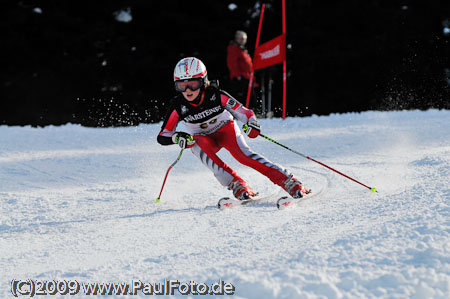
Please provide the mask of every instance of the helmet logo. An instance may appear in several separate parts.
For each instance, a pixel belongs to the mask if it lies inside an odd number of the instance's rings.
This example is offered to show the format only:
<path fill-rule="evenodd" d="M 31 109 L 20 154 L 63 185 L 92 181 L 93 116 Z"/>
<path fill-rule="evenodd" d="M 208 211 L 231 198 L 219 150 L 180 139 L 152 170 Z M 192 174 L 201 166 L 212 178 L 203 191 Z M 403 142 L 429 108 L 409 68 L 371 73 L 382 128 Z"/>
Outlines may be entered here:
<path fill-rule="evenodd" d="M 184 61 L 179 63 L 178 66 L 180 69 L 181 72 L 183 68 L 184 66 L 184 69 L 187 75 L 188 71 L 187 73 L 187 60 Z"/>
<path fill-rule="evenodd" d="M 185 72 L 187 76 L 189 74 L 188 67 L 188 61 L 190 60 L 186 59 L 185 62 Z M 191 64 L 193 62 L 192 60 Z"/>

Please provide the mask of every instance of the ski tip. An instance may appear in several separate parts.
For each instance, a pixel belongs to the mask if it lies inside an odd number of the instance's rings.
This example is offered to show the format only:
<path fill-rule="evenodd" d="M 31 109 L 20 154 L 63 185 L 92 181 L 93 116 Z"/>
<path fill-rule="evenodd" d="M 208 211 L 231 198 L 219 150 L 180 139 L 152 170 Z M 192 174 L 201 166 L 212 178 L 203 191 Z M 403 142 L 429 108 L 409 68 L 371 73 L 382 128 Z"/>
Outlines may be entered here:
<path fill-rule="evenodd" d="M 158 203 L 160 203 L 160 198 L 158 197 L 154 200 Z"/>
<path fill-rule="evenodd" d="M 288 204 L 289 206 L 289 203 L 286 204 L 286 200 L 289 198 L 286 196 L 282 196 L 284 197 L 279 198 L 277 201 L 276 205 L 279 210 L 283 210 Z"/>
<path fill-rule="evenodd" d="M 218 207 L 221 211 L 222 210 L 228 207 L 231 207 L 232 204 L 226 202 L 231 198 L 227 197 L 223 197 L 225 198 L 221 198 L 218 202 Z"/>

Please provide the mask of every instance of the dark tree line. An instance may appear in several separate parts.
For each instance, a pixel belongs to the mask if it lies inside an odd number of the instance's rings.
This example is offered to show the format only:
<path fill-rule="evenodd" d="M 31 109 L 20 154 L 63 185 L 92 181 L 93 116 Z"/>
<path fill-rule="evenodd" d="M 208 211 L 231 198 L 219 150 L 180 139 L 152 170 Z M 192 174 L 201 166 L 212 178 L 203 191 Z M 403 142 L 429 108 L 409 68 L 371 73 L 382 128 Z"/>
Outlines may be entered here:
<path fill-rule="evenodd" d="M 172 76 L 174 64 L 183 56 L 196 56 L 205 62 L 211 79 L 220 79 L 222 88 L 227 88 L 226 47 L 235 30 L 242 29 L 249 34 L 248 49 L 253 54 L 261 1 L 187 1 L 177 0 L 155 1 L 89 1 L 71 0 L 27 1 L 4 1 L 0 15 L 1 48 L 0 63 L 0 124 L 44 126 L 50 124 L 78 123 L 89 126 L 131 125 L 161 121 L 168 102 L 174 94 Z M 287 0 L 288 84 L 287 88 L 288 116 L 371 110 L 450 108 L 450 34 L 444 29 L 450 27 L 450 0 L 413 1 L 401 0 L 333 1 Z M 281 34 L 281 1 L 267 0 L 261 39 L 261 44 Z M 273 95 L 276 116 L 281 116 L 281 66 L 274 66 L 270 71 L 275 81 Z M 128 12 L 132 18 L 129 22 L 117 21 L 119 11 Z M 228 6 L 234 2 L 237 7 L 233 10 Z"/>

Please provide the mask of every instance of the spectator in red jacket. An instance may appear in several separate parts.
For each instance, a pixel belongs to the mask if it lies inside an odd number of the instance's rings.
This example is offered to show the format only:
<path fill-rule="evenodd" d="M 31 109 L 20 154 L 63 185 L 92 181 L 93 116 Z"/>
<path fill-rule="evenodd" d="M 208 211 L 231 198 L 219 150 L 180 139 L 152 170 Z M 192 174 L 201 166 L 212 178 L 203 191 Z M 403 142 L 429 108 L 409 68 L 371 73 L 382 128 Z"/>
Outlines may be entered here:
<path fill-rule="evenodd" d="M 231 94 L 237 99 L 242 102 L 245 102 L 247 94 L 248 84 L 249 84 L 250 74 L 253 70 L 252 59 L 247 50 L 245 46 L 247 41 L 247 34 L 243 31 L 236 31 L 234 40 L 229 43 L 227 50 L 227 64 L 230 74 L 231 85 L 230 88 Z"/>
<path fill-rule="evenodd" d="M 247 34 L 243 31 L 236 31 L 235 36 L 235 40 L 231 41 L 227 49 L 227 65 L 229 69 L 230 73 L 230 78 L 231 80 L 235 79 L 240 80 L 244 79 L 249 80 L 253 67 L 251 58 L 245 46 L 247 42 Z"/>

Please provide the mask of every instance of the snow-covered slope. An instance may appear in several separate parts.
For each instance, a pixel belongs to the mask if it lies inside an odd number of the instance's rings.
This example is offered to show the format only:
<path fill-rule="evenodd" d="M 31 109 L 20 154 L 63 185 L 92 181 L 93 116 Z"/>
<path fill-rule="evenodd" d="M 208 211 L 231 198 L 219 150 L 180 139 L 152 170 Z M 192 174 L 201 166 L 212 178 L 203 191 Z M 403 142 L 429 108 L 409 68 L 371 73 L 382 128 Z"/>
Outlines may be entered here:
<path fill-rule="evenodd" d="M 450 111 L 432 111 L 372 112 L 317 117 L 261 120 L 264 134 L 296 150 L 319 160 L 379 190 L 377 194 L 324 168 L 261 138 L 248 141 L 251 147 L 271 160 L 284 166 L 319 195 L 303 202 L 297 208 L 279 211 L 269 202 L 230 211 L 220 211 L 215 207 L 219 198 L 231 193 L 220 186 L 211 173 L 187 150 L 170 173 L 160 203 L 155 203 L 166 170 L 178 155 L 179 147 L 160 147 L 155 140 L 161 124 L 144 125 L 134 128 L 86 128 L 75 125 L 41 128 L 0 126 L 0 298 L 10 298 L 12 279 L 59 280 L 86 282 L 162 282 L 166 279 L 211 284 L 222 280 L 235 286 L 235 296 L 248 298 L 450 298 Z M 219 153 L 255 190 L 263 194 L 284 195 L 283 191 L 257 172 L 236 163 L 227 152 Z M 84 297 L 82 287 L 77 296 Z"/>

